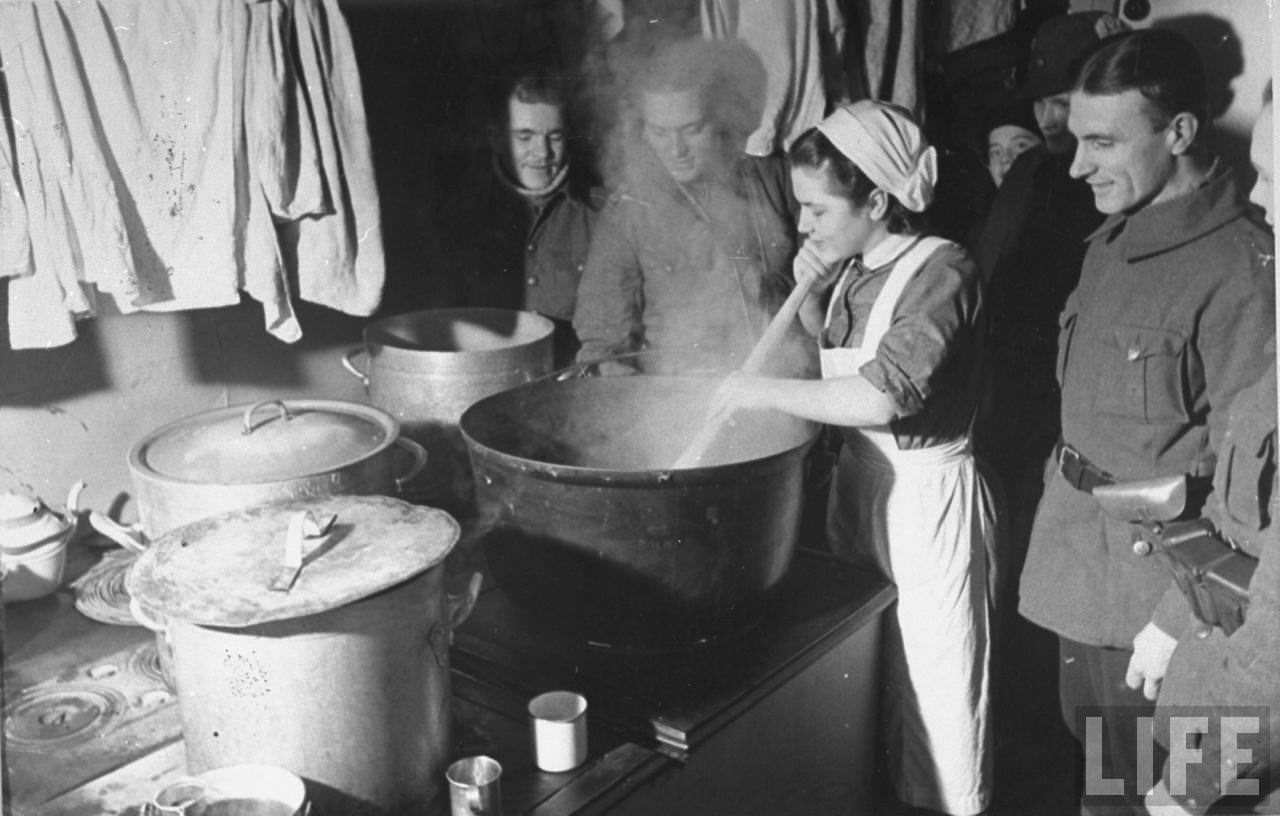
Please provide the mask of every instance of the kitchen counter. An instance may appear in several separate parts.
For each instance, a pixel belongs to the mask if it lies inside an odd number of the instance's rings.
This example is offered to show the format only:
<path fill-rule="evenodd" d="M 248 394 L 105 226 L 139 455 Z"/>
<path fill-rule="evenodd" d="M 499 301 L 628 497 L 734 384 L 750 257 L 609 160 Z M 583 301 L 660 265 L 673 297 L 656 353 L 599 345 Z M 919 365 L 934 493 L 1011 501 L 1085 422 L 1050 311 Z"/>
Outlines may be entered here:
<path fill-rule="evenodd" d="M 874 758 L 875 682 L 880 616 L 895 596 L 886 581 L 819 554 L 802 550 L 787 580 L 755 624 L 720 641 L 660 652 L 608 649 L 544 627 L 488 582 L 469 621 L 457 631 L 453 651 L 454 757 L 485 752 L 501 761 L 505 813 L 539 816 L 602 813 L 798 814 L 849 813 L 868 808 Z M 159 678 L 151 633 L 141 628 L 101 625 L 78 614 L 68 589 L 51 598 L 6 607 L 4 679 L 9 812 L 23 816 L 139 814 L 138 803 L 185 770 L 176 703 Z M 589 698 L 590 755 L 584 766 L 562 775 L 538 772 L 532 762 L 525 705 L 530 696 L 553 687 L 581 690 Z M 56 699 L 50 714 L 15 710 L 33 688 L 97 693 L 88 700 Z M 37 721 L 67 733 L 47 745 L 12 738 Z M 89 739 L 73 731 L 98 728 Z"/>

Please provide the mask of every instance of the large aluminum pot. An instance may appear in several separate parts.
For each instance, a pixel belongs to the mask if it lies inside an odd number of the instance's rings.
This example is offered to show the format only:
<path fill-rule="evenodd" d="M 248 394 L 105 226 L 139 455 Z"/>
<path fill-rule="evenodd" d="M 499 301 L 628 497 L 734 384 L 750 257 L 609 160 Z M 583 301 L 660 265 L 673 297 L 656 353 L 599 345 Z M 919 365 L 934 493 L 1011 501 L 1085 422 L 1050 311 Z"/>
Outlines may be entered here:
<path fill-rule="evenodd" d="M 401 437 L 397 421 L 382 410 L 358 403 L 333 400 L 273 400 L 203 412 L 163 426 L 133 445 L 128 457 L 142 531 L 150 538 L 192 521 L 230 510 L 270 501 L 340 494 L 394 494 L 425 467 L 426 453 L 419 444 Z"/>
<path fill-rule="evenodd" d="M 457 424 L 464 411 L 477 400 L 547 374 L 552 370 L 554 324 L 547 318 L 531 312 L 492 308 L 458 308 L 417 311 L 379 320 L 364 328 L 364 347 L 350 351 L 343 358 L 343 367 L 364 382 L 371 402 L 394 416 L 401 424 L 404 434 L 425 446 L 433 466 L 415 488 L 425 502 L 461 515 L 470 515 L 473 493 L 469 461 Z"/>
<path fill-rule="evenodd" d="M 315 814 L 422 814 L 441 804 L 445 769 L 451 758 L 449 645 L 452 629 L 468 615 L 479 583 L 473 579 L 467 595 L 446 597 L 443 562 L 460 534 L 457 522 L 442 511 L 379 496 L 336 496 L 259 506 L 211 517 L 170 532 L 141 555 L 126 578 L 135 611 L 170 642 L 188 769 L 193 774 L 226 765 L 257 762 L 282 765 L 306 779 Z M 314 536 L 303 541 L 302 566 L 289 583 L 279 583 L 289 535 L 300 531 Z"/>
<path fill-rule="evenodd" d="M 782 578 L 792 561 L 801 523 L 805 453 L 817 430 L 810 425 L 773 412 L 740 416 L 729 452 L 717 463 L 679 471 L 671 467 L 696 430 L 717 379 L 639 374 L 632 376 L 545 379 L 480 400 L 463 415 L 461 425 L 475 468 L 481 533 L 490 570 L 502 588 L 531 609 L 582 631 L 589 639 L 629 645 L 687 642 L 742 626 Z"/>

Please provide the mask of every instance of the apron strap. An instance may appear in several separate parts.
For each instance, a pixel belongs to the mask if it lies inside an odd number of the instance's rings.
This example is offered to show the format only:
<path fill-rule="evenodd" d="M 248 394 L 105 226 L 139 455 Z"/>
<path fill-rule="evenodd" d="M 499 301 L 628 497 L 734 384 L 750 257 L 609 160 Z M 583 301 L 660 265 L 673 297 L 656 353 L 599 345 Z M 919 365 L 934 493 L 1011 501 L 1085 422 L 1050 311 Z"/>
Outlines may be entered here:
<path fill-rule="evenodd" d="M 907 285 L 931 255 L 942 246 L 951 242 L 935 236 L 922 236 L 894 265 L 884 286 L 873 304 L 860 346 L 874 353 L 890 326 L 896 306 Z"/>

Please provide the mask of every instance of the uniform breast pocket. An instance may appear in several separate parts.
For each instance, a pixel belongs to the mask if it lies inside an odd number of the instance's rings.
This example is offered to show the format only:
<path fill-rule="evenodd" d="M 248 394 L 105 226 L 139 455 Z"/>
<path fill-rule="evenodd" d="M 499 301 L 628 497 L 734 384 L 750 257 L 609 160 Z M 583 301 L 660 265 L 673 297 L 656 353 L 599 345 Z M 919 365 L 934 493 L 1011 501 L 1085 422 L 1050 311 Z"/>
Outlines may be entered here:
<path fill-rule="evenodd" d="M 1183 372 L 1186 341 L 1181 334 L 1169 330 L 1140 327 L 1117 327 L 1113 331 L 1107 344 L 1103 375 L 1094 403 L 1099 412 L 1135 418 L 1153 424 L 1185 422 L 1189 417 Z"/>

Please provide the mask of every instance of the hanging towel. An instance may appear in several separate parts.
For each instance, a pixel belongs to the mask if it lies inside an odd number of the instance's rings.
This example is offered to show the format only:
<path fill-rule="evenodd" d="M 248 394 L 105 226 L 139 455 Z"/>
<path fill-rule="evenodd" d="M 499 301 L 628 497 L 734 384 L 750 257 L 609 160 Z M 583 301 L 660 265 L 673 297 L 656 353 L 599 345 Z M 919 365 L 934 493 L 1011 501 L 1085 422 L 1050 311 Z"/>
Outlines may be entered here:
<path fill-rule="evenodd" d="M 296 258 L 300 296 L 305 300 L 357 315 L 371 315 L 379 306 L 384 279 L 384 260 L 379 207 L 359 76 L 351 39 L 336 0 L 300 0 L 295 4 L 294 31 L 298 47 L 299 81 L 307 91 L 333 216 L 325 219 L 303 218 L 283 224 L 281 241 Z"/>

